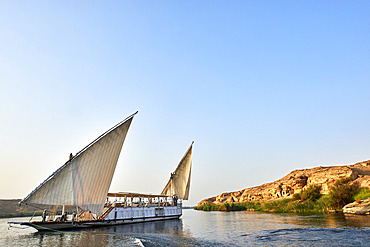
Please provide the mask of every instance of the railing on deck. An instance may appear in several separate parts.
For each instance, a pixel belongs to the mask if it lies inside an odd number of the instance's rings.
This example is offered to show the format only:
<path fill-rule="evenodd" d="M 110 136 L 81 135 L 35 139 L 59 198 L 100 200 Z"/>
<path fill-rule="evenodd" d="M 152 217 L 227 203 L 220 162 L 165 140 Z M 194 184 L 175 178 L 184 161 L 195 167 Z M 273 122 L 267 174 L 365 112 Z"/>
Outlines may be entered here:
<path fill-rule="evenodd" d="M 107 207 L 105 211 L 103 211 L 103 214 L 98 218 L 103 219 L 115 208 L 113 207 L 108 207 L 108 209 Z"/>

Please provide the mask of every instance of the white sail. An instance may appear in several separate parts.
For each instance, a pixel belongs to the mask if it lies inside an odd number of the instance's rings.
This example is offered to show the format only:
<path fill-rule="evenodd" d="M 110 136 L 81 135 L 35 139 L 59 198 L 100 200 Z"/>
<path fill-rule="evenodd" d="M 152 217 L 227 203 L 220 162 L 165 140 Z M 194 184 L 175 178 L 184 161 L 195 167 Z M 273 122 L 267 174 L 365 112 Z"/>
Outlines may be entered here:
<path fill-rule="evenodd" d="M 171 176 L 168 182 L 164 188 L 161 194 L 161 195 L 172 196 L 176 196 L 180 199 L 187 200 L 189 196 L 190 182 L 191 173 L 192 155 L 192 146 L 194 142 L 192 142 L 192 143 L 175 170 L 171 175 Z"/>
<path fill-rule="evenodd" d="M 79 207 L 85 211 L 90 211 L 98 215 L 102 212 L 108 191 L 110 186 L 123 143 L 133 118 L 136 112 L 103 134 L 79 152 L 71 159 L 50 176 L 25 198 L 20 202 L 23 203 L 50 205 L 74 205 Z"/>

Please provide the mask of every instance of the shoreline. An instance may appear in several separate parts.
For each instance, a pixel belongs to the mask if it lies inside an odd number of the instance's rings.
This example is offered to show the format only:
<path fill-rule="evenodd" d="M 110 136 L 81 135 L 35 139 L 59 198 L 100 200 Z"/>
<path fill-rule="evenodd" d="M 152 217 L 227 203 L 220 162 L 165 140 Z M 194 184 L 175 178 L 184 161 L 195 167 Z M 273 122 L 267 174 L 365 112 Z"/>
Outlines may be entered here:
<path fill-rule="evenodd" d="M 313 185 L 307 188 L 306 190 L 296 194 L 291 198 L 276 200 L 259 200 L 243 202 L 237 202 L 216 204 L 208 203 L 199 204 L 194 208 L 195 210 L 212 211 L 256 211 L 274 213 L 287 213 L 310 214 L 322 214 L 342 212 L 356 214 L 370 215 L 370 188 L 359 188 L 357 183 L 349 184 L 349 179 L 342 179 L 337 181 L 330 191 L 330 193 L 325 195 L 320 193 L 321 186 Z"/>
<path fill-rule="evenodd" d="M 320 205 L 313 202 L 298 202 L 291 199 L 282 199 L 284 200 L 272 201 L 258 201 L 238 203 L 225 203 L 217 205 L 208 204 L 204 204 L 194 207 L 195 210 L 210 211 L 222 211 L 226 212 L 239 211 L 252 211 L 270 213 L 285 213 L 308 214 L 324 214 L 333 213 L 333 211 Z M 342 211 L 336 210 L 334 212 L 340 212 Z"/>
<path fill-rule="evenodd" d="M 0 218 L 11 218 L 24 217 L 41 216 L 42 214 L 42 212 L 36 212 L 38 213 L 33 214 L 35 213 L 12 213 L 4 214 L 0 214 Z"/>

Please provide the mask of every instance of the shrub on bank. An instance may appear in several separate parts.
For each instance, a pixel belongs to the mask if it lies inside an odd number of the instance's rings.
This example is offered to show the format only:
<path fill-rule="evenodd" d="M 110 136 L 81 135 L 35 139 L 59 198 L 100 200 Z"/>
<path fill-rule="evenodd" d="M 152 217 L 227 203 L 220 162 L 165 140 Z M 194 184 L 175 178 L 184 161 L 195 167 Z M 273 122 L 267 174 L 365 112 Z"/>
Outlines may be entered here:
<path fill-rule="evenodd" d="M 329 206 L 334 209 L 342 209 L 345 205 L 354 201 L 354 197 L 357 193 L 359 191 L 359 187 L 358 183 L 349 183 L 352 181 L 348 178 L 344 178 L 335 182 L 334 186 L 331 189 L 329 193 Z"/>
<path fill-rule="evenodd" d="M 219 205 L 214 205 L 207 203 L 208 204 L 203 204 L 199 206 L 194 207 L 194 209 L 198 210 L 209 211 L 218 211 L 219 209 Z"/>
<path fill-rule="evenodd" d="M 304 201 L 314 201 L 318 200 L 321 196 L 321 192 L 320 194 L 321 189 L 321 185 L 312 185 L 307 188 L 307 189 L 300 193 L 301 195 L 301 199 Z"/>
<path fill-rule="evenodd" d="M 321 189 L 321 185 L 310 185 L 309 187 L 300 193 L 293 194 L 293 200 L 311 201 L 313 202 L 317 200 L 321 197 L 321 192 L 320 194 Z"/>
<path fill-rule="evenodd" d="M 370 189 L 368 188 L 361 188 L 358 192 L 354 197 L 354 198 L 356 201 L 359 200 L 364 200 L 370 197 Z"/>
<path fill-rule="evenodd" d="M 331 204 L 330 200 L 329 195 L 322 195 L 316 202 L 317 207 L 321 208 L 323 212 L 328 212 L 331 208 Z"/>

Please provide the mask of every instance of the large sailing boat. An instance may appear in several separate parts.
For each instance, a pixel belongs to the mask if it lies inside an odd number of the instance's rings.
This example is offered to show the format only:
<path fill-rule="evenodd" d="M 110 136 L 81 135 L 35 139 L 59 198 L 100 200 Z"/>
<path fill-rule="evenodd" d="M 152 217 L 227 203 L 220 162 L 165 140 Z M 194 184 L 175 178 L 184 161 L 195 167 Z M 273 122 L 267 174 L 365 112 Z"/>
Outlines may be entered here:
<path fill-rule="evenodd" d="M 170 219 L 178 219 L 182 214 L 182 200 L 187 200 L 189 195 L 190 178 L 191 172 L 192 143 L 175 170 L 171 175 L 169 181 L 160 195 L 121 192 L 113 193 L 108 192 L 123 144 L 133 118 L 136 112 L 101 135 L 75 155 L 70 154 L 70 159 L 23 199 L 20 203 L 44 209 L 44 213 L 41 221 L 17 222 L 9 222 L 9 224 L 18 224 L 33 227 L 39 231 L 82 228 L 112 225 Z"/>

